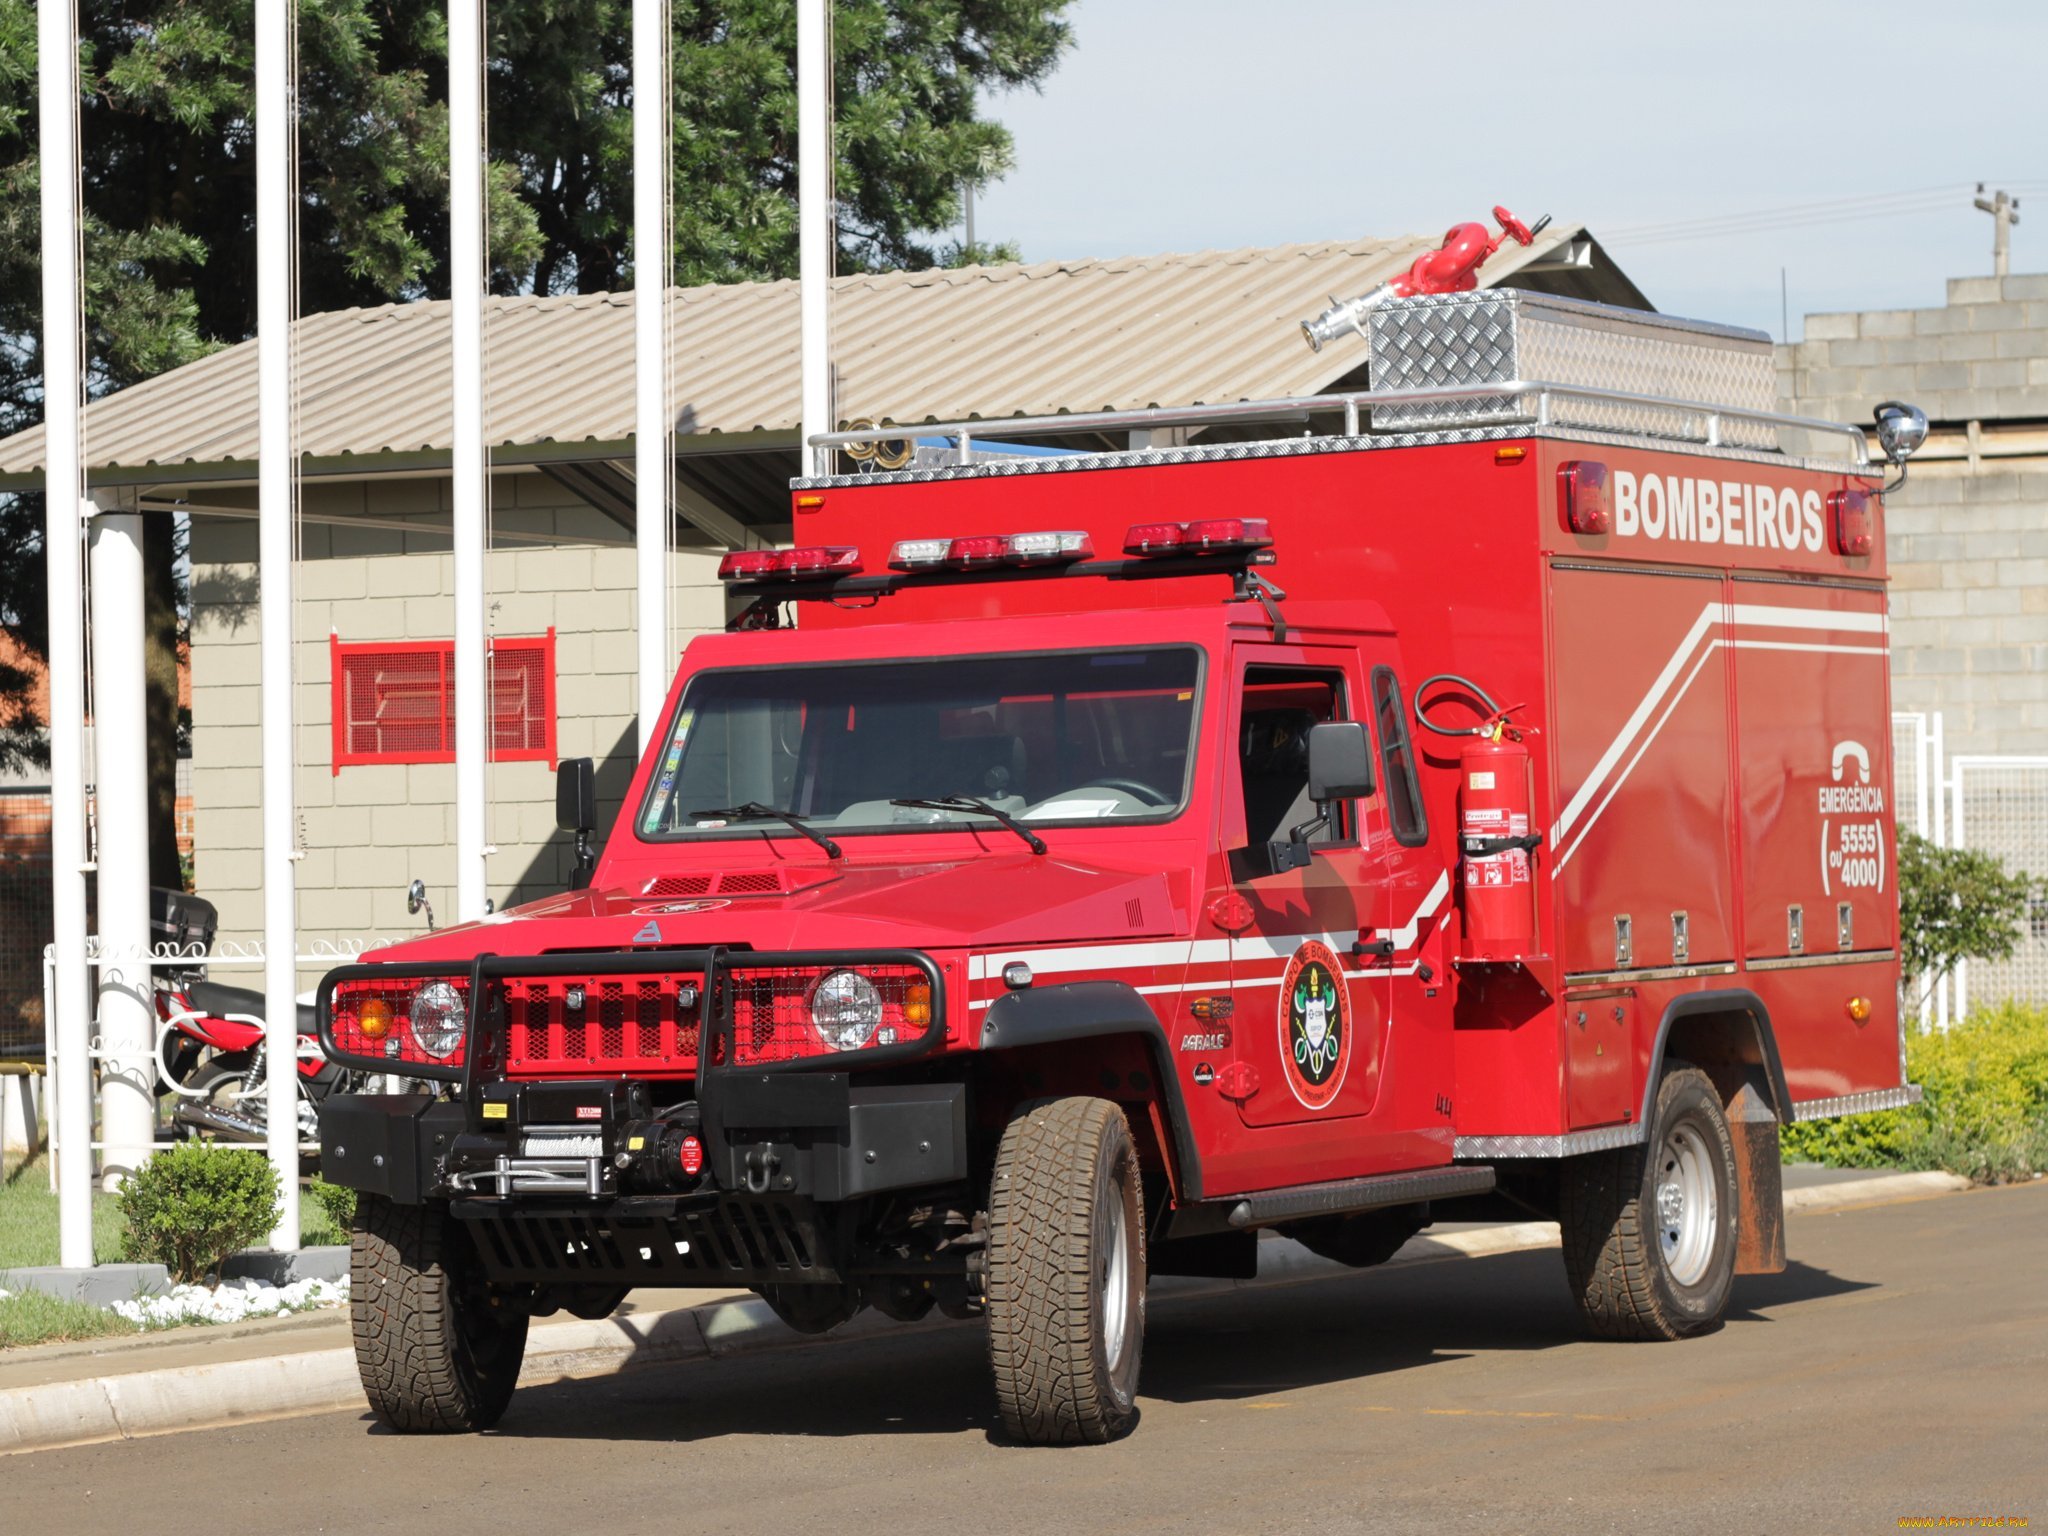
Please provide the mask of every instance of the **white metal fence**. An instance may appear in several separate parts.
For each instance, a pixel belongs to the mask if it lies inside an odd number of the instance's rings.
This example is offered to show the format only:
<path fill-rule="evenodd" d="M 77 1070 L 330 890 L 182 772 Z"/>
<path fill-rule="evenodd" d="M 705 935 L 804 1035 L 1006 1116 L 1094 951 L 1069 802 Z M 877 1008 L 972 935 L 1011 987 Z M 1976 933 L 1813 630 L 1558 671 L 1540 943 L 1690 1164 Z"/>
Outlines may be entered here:
<path fill-rule="evenodd" d="M 1895 813 L 1899 827 L 1916 831 L 1943 847 L 1966 848 L 1996 856 L 2010 872 L 2048 883 L 2048 756 L 1944 755 L 1942 715 L 1930 715 L 1903 713 L 1893 715 Z M 2007 961 L 1966 961 L 1950 976 L 1937 979 L 1921 1002 L 1922 1027 L 1945 1028 L 1951 1017 L 1961 1018 L 1969 1004 L 1992 1005 L 2009 1000 L 2048 1005 L 2048 885 L 2042 885 L 2027 915 L 2019 946 Z"/>

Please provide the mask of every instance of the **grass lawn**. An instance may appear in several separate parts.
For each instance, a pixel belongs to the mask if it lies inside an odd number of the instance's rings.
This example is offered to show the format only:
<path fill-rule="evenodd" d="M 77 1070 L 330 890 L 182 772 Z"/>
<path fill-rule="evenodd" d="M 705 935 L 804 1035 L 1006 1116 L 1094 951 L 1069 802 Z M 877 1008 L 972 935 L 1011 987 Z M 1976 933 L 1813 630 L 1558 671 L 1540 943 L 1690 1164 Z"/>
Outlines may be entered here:
<path fill-rule="evenodd" d="M 59 1201 L 49 1188 L 47 1164 L 40 1155 L 24 1166 L 9 1166 L 5 1182 L 0 1184 L 0 1274 L 13 1267 L 56 1265 L 59 1261 Z M 62 1301 L 33 1291 L 0 1300 L 0 1347 L 135 1333 L 138 1327 L 110 1311 L 84 1303 Z M 116 1262 L 125 1259 L 124 1225 L 116 1196 L 95 1192 L 92 1205 L 93 1244 L 96 1263 Z M 301 1243 L 308 1247 L 347 1243 L 348 1235 L 333 1226 L 322 1203 L 301 1191 Z"/>

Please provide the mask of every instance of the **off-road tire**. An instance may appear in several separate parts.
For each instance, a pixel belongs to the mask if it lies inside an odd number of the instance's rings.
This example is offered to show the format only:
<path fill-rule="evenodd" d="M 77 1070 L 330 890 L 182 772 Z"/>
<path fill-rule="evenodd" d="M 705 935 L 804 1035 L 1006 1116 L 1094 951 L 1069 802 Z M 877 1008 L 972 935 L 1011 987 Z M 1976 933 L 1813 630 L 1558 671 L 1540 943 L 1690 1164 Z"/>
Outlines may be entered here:
<path fill-rule="evenodd" d="M 1635 1146 L 1563 1160 L 1560 1170 L 1560 1221 L 1566 1274 L 1587 1331 L 1594 1337 L 1622 1340 L 1674 1340 L 1718 1326 L 1732 1288 L 1737 1242 L 1738 1189 L 1733 1141 L 1718 1091 L 1702 1071 L 1676 1061 L 1669 1063 L 1659 1085 L 1646 1140 Z M 1705 1153 L 1715 1204 L 1713 1232 L 1704 1252 L 1701 1271 L 1686 1284 L 1675 1275 L 1660 1237 L 1659 1186 L 1676 1175 L 1670 1139 L 1687 1131 Z"/>
<path fill-rule="evenodd" d="M 360 1376 L 372 1410 L 391 1428 L 410 1433 L 453 1433 L 487 1429 L 503 1415 L 516 1384 L 527 1337 L 528 1314 L 513 1297 L 494 1297 L 480 1276 L 468 1232 L 439 1205 L 398 1205 L 379 1195 L 363 1194 L 356 1204 L 351 1255 L 351 1323 Z"/>
<path fill-rule="evenodd" d="M 1127 1432 L 1137 1418 L 1135 1398 L 1144 1330 L 1145 1240 L 1141 1176 L 1127 1120 L 1115 1103 L 1074 1096 L 1029 1106 L 1012 1119 L 1000 1143 L 991 1182 L 987 1258 L 987 1309 L 992 1373 L 1003 1426 L 1012 1439 L 1031 1444 L 1105 1443 Z M 1113 1283 L 1120 1246 L 1122 1285 Z"/>

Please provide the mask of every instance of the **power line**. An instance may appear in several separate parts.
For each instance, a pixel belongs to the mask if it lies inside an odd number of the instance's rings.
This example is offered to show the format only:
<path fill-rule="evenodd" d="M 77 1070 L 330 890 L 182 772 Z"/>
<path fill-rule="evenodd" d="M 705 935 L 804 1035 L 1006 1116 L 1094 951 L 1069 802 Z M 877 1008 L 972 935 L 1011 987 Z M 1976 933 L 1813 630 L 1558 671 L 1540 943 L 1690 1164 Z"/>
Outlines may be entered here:
<path fill-rule="evenodd" d="M 1610 228 L 1604 237 L 1616 244 L 1646 245 L 1721 236 L 1748 234 L 1880 218 L 1905 217 L 1966 206 L 1975 183 L 1958 183 L 1886 193 L 1861 195 L 1717 215 Z M 2020 192 L 2036 192 L 2048 185 L 2038 181 L 2012 181 L 2004 184 Z"/>

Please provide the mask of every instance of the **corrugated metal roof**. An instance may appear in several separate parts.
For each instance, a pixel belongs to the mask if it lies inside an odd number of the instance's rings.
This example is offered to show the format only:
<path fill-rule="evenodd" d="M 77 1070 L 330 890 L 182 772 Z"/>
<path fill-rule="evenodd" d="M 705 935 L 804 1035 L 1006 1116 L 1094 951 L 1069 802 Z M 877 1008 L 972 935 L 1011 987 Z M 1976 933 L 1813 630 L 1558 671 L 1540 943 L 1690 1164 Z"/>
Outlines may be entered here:
<path fill-rule="evenodd" d="M 1361 365 L 1362 347 L 1309 352 L 1297 326 L 1331 297 L 1361 293 L 1402 269 L 1441 237 L 1406 236 L 1202 253 L 850 276 L 833 281 L 833 348 L 840 418 L 915 422 L 1206 403 L 1316 393 Z M 388 454 L 445 454 L 450 445 L 450 305 L 420 302 L 311 315 L 296 325 L 303 452 L 317 459 Z M 499 450 L 549 445 L 621 445 L 634 431 L 631 293 L 491 299 L 486 309 L 487 441 Z M 798 285 L 786 281 L 676 289 L 670 313 L 678 433 L 699 436 L 792 431 L 798 420 Z M 95 470 L 232 464 L 225 479 L 251 474 L 257 441 L 255 343 L 246 342 L 95 403 L 86 412 L 86 462 Z M 1581 234 L 1580 226 L 1551 226 L 1532 249 L 1502 251 L 1483 273 L 1494 284 Z M 41 428 L 0 441 L 0 481 L 41 470 Z"/>

